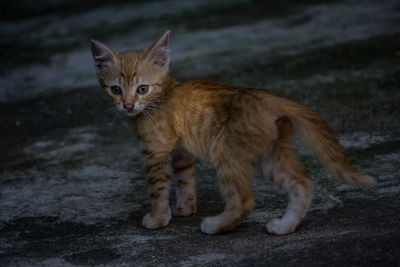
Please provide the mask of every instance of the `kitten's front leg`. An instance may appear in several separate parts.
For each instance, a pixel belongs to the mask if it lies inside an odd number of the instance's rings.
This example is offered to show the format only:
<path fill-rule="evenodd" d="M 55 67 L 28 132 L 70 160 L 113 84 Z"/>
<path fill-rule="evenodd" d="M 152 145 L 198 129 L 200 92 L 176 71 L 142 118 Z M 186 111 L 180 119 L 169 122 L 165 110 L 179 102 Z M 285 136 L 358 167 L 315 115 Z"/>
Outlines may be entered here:
<path fill-rule="evenodd" d="M 188 216 L 195 213 L 197 210 L 196 200 L 195 179 L 195 170 L 194 159 L 193 155 L 188 152 L 183 148 L 179 146 L 177 146 L 172 153 L 172 167 L 175 175 L 176 181 L 176 208 L 174 211 L 174 215 L 181 216 Z"/>
<path fill-rule="evenodd" d="M 152 211 L 146 214 L 143 219 L 142 224 L 145 228 L 150 229 L 154 229 L 164 227 L 168 225 L 171 219 L 171 210 L 169 204 L 169 190 L 170 176 L 167 171 L 168 159 L 168 154 L 161 153 L 157 153 L 143 149 L 143 153 L 146 157 L 146 171 L 148 179 L 149 196 L 151 200 L 152 206 Z"/>

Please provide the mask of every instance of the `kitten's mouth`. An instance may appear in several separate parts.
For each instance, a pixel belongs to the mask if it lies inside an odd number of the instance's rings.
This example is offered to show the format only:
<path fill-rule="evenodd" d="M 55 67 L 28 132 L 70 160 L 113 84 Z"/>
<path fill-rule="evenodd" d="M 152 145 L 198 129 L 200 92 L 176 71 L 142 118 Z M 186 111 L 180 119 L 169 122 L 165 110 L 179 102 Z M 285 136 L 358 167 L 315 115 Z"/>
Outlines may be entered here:
<path fill-rule="evenodd" d="M 141 112 L 138 110 L 125 110 L 124 112 L 127 116 L 131 116 L 132 117 L 137 115 Z"/>

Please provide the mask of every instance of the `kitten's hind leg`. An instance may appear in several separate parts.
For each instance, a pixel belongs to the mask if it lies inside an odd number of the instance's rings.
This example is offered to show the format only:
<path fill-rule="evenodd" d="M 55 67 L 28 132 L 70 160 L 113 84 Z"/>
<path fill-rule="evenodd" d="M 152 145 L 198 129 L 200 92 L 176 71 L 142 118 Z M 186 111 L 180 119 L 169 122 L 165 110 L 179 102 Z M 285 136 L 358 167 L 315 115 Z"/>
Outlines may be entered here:
<path fill-rule="evenodd" d="M 197 209 L 196 202 L 195 177 L 195 170 L 194 159 L 193 155 L 188 152 L 180 147 L 174 149 L 172 156 L 172 160 L 171 165 L 173 169 L 175 177 L 176 185 L 176 207 L 172 214 L 178 216 L 188 216 L 195 213 Z"/>
<path fill-rule="evenodd" d="M 294 231 L 306 213 L 312 198 L 313 187 L 313 183 L 306 175 L 302 169 L 299 162 L 294 154 L 292 142 L 292 127 L 289 120 L 283 119 L 277 122 L 279 133 L 278 139 L 273 150 L 266 154 L 262 160 L 261 169 L 264 176 L 269 176 L 272 182 L 288 193 L 289 201 L 286 212 L 282 218 L 277 218 L 270 221 L 267 225 L 267 232 L 280 235 L 290 233 Z"/>
<path fill-rule="evenodd" d="M 220 214 L 218 216 L 205 218 L 201 225 L 201 232 L 208 234 L 215 234 L 229 231 L 234 229 L 234 227 L 238 224 L 251 212 L 254 207 L 254 202 L 252 197 L 249 183 L 251 179 L 251 166 L 243 166 L 243 163 L 231 161 L 225 161 L 229 164 L 216 165 L 219 176 L 221 190 L 225 200 L 225 210 Z"/>

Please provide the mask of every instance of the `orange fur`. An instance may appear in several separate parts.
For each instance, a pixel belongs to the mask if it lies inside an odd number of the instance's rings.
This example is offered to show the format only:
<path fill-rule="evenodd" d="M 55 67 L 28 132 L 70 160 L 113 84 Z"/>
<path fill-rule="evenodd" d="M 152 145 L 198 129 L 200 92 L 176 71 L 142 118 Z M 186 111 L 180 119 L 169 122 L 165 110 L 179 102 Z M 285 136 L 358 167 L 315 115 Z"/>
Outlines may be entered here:
<path fill-rule="evenodd" d="M 361 174 L 351 167 L 339 143 L 327 125 L 316 113 L 305 107 L 292 101 L 279 97 L 263 89 L 240 88 L 206 81 L 192 81 L 180 83 L 168 76 L 169 61 L 168 46 L 169 31 L 149 48 L 141 51 L 114 52 L 100 42 L 92 41 L 92 51 L 99 81 L 118 108 L 132 118 L 137 134 L 143 145 L 143 154 L 146 159 L 146 172 L 148 177 L 149 193 L 152 203 L 152 211 L 145 215 L 142 225 L 147 228 L 157 228 L 166 226 L 172 218 L 168 200 L 170 177 L 167 166 L 171 165 L 176 179 L 177 203 L 174 214 L 182 216 L 193 214 L 196 210 L 195 177 L 193 155 L 199 156 L 213 163 L 217 169 L 222 193 L 226 204 L 224 212 L 214 217 L 206 218 L 201 225 L 201 229 L 204 233 L 213 234 L 230 231 L 250 213 L 254 206 L 250 185 L 253 166 L 259 166 L 265 176 L 289 194 L 289 203 L 286 213 L 281 219 L 273 219 L 267 226 L 268 232 L 276 234 L 284 234 L 293 232 L 304 216 L 311 201 L 313 188 L 312 182 L 303 171 L 293 151 L 292 138 L 293 126 L 297 129 L 306 144 L 312 149 L 323 164 L 331 173 L 349 183 L 359 185 L 371 185 L 375 182 L 372 177 Z M 141 94 L 139 88 L 144 84 L 149 90 Z M 116 86 L 122 90 L 113 91 Z M 128 104 L 134 108 L 127 109 Z"/>

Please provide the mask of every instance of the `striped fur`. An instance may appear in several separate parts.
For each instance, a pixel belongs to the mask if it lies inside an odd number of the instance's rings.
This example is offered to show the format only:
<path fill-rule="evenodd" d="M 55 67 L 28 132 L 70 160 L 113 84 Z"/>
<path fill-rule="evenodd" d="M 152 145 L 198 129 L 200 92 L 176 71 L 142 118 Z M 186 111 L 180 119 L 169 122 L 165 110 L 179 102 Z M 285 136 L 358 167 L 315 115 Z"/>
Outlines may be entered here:
<path fill-rule="evenodd" d="M 115 52 L 96 40 L 92 42 L 92 51 L 99 81 L 117 107 L 131 118 L 135 126 L 137 136 L 142 142 L 148 180 L 149 194 L 152 204 L 152 210 L 143 217 L 143 226 L 150 229 L 164 227 L 170 222 L 172 213 L 178 216 L 187 216 L 196 212 L 195 174 L 194 155 L 204 158 L 214 164 L 218 172 L 220 188 L 225 201 L 225 210 L 217 216 L 205 218 L 201 225 L 201 229 L 204 233 L 213 234 L 230 231 L 250 213 L 254 206 L 250 185 L 253 167 L 259 167 L 263 174 L 289 195 L 289 202 L 285 216 L 273 220 L 267 224 L 268 232 L 276 234 L 286 234 L 294 231 L 306 213 L 312 198 L 313 184 L 302 169 L 293 151 L 293 126 L 298 131 L 305 142 L 332 174 L 350 184 L 366 186 L 371 185 L 375 182 L 374 178 L 357 172 L 349 163 L 339 143 L 327 125 L 316 113 L 305 107 L 292 101 L 276 96 L 263 89 L 240 88 L 206 81 L 192 81 L 180 83 L 168 76 L 169 61 L 167 32 L 149 48 L 139 51 Z M 175 210 L 171 211 L 168 200 L 171 174 L 175 177 L 177 200 Z M 142 85 L 148 86 L 148 91 L 142 95 L 137 89 Z M 121 94 L 113 93 L 112 86 L 121 88 Z M 134 106 L 133 110 L 124 108 L 127 103 Z"/>

